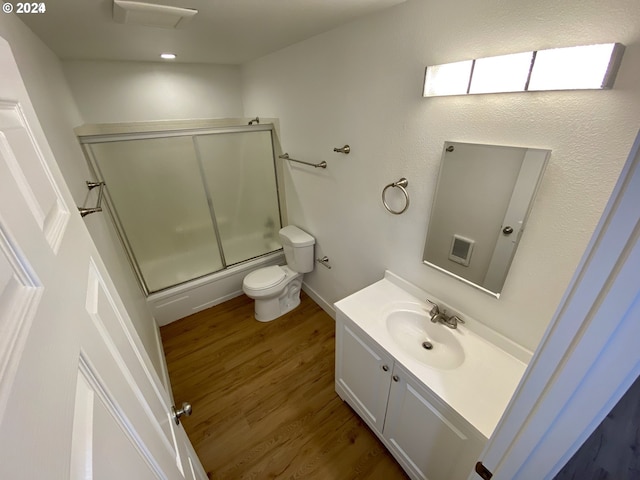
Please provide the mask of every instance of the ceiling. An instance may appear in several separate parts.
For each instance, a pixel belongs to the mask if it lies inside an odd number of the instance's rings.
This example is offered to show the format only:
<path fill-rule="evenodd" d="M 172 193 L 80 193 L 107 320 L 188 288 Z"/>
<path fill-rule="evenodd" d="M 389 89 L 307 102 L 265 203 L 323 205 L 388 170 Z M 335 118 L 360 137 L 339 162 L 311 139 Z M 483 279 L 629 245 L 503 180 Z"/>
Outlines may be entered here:
<path fill-rule="evenodd" d="M 177 62 L 229 64 L 241 64 L 336 27 L 357 18 L 403 2 L 407 0 L 144 0 L 147 2 L 199 10 L 198 14 L 182 28 L 172 29 L 117 23 L 113 20 L 113 0 L 56 0 L 46 3 L 47 12 L 43 14 L 19 15 L 22 20 L 63 60 L 105 60 L 160 61 L 159 54 L 163 52 L 177 53 Z"/>

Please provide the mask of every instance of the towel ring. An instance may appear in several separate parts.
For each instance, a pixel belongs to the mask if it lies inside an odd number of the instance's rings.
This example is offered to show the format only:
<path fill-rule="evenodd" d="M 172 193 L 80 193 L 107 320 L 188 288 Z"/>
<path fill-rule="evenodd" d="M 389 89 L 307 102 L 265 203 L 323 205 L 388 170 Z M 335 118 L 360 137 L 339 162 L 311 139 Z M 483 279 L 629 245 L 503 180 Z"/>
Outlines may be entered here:
<path fill-rule="evenodd" d="M 391 183 L 385 186 L 382 192 L 382 200 L 385 208 L 391 213 L 397 215 L 404 213 L 407 209 L 409 207 L 410 201 L 409 195 L 405 187 L 409 186 L 408 185 L 408 180 L 404 177 L 396 182 Z M 396 187 L 400 189 L 404 195 L 406 202 L 404 208 L 398 211 L 393 210 L 387 203 L 385 198 L 386 190 L 392 187 Z"/>

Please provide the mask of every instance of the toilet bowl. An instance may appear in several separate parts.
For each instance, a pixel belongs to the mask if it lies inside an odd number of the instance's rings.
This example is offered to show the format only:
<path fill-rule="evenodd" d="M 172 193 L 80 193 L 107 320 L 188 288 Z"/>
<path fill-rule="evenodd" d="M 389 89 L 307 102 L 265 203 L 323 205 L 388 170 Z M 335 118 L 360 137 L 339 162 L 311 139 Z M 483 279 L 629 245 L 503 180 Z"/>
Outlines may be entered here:
<path fill-rule="evenodd" d="M 313 270 L 313 246 L 316 240 L 310 235 L 295 226 L 287 226 L 280 230 L 279 234 L 288 265 L 278 266 L 271 266 L 258 269 L 248 274 L 243 281 L 243 291 L 250 298 L 255 299 L 255 319 L 264 322 L 272 321 L 297 307 L 300 303 L 300 296 L 303 274 Z"/>
<path fill-rule="evenodd" d="M 259 269 L 246 276 L 243 282 L 243 290 L 247 296 L 255 300 L 255 319 L 264 322 L 271 321 L 292 310 L 300 304 L 300 292 L 303 274 L 293 271 L 286 266 L 272 266 Z"/>

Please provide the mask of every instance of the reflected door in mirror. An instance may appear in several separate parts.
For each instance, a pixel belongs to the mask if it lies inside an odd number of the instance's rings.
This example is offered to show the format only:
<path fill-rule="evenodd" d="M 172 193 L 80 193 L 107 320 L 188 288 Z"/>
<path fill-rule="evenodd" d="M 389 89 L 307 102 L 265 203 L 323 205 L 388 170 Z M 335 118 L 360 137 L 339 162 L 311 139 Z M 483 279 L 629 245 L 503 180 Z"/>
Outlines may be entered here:
<path fill-rule="evenodd" d="M 423 257 L 425 263 L 497 297 L 501 292 L 550 153 L 549 150 L 452 142 L 445 142 L 434 202 L 429 222 Z"/>

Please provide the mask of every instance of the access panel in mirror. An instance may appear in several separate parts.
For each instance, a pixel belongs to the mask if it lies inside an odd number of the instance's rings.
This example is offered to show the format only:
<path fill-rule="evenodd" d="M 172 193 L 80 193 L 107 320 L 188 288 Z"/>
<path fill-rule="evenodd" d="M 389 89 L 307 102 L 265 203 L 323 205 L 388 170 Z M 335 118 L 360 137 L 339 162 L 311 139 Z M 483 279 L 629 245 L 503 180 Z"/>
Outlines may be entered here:
<path fill-rule="evenodd" d="M 425 263 L 499 298 L 513 259 L 539 184 L 550 154 L 550 150 L 452 142 L 445 142 L 433 206 L 429 222 L 423 257 Z"/>

